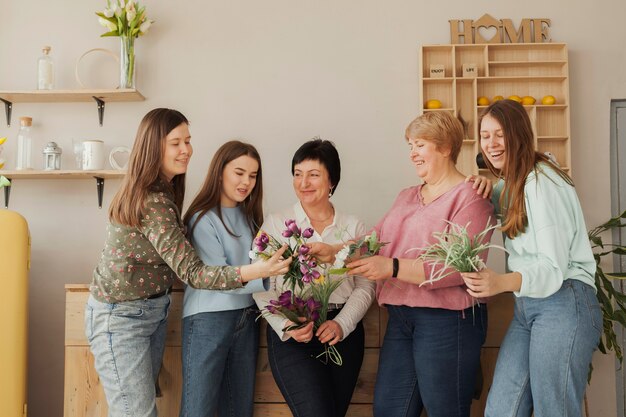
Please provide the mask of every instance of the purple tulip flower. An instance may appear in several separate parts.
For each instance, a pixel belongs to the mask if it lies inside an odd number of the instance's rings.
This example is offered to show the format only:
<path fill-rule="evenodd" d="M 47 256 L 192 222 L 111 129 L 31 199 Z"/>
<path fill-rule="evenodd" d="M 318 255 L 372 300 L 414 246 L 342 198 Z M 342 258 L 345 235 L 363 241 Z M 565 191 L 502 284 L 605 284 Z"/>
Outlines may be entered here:
<path fill-rule="evenodd" d="M 301 232 L 300 228 L 299 228 L 295 222 L 293 223 L 291 223 L 287 228 L 287 230 L 291 231 L 293 235 L 297 236 L 296 237 L 300 236 Z"/>
<path fill-rule="evenodd" d="M 313 236 L 314 232 L 315 231 L 311 228 L 307 228 L 302 231 L 302 237 L 306 238 L 307 239 Z"/>

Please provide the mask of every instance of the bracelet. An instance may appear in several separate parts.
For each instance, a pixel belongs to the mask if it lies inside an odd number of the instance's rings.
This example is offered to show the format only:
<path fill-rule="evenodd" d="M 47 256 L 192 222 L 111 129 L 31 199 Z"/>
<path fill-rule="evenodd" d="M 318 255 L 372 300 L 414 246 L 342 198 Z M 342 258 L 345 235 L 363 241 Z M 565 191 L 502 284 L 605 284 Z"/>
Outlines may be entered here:
<path fill-rule="evenodd" d="M 393 278 L 397 278 L 399 269 L 399 260 L 396 258 L 392 258 L 393 268 L 392 276 Z"/>

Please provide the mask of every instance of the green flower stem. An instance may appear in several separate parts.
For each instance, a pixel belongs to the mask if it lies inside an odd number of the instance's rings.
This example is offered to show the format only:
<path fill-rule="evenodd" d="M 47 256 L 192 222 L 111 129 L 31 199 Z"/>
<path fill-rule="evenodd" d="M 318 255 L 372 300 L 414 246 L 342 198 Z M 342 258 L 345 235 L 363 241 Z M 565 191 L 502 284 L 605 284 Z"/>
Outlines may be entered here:
<path fill-rule="evenodd" d="M 134 47 L 134 36 L 120 36 L 121 42 L 122 54 L 121 71 L 122 71 L 120 79 L 121 83 L 120 87 L 121 89 L 130 88 L 134 88 L 133 81 L 135 60 Z"/>

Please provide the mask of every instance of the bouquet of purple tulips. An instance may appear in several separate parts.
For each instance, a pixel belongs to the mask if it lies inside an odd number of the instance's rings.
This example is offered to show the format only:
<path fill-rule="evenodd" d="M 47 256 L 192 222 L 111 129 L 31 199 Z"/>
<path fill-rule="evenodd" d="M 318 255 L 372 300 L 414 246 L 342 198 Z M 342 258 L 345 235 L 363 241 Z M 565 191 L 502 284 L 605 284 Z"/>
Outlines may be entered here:
<path fill-rule="evenodd" d="M 297 287 L 300 291 L 304 288 L 304 284 L 308 284 L 320 278 L 321 274 L 315 269 L 317 266 L 317 261 L 308 254 L 309 248 L 305 246 L 306 240 L 310 238 L 314 232 L 312 228 L 308 228 L 301 230 L 293 219 L 285 220 L 286 229 L 280 234 L 284 237 L 288 239 L 289 246 L 282 256 L 285 258 L 290 257 L 294 257 L 289 270 L 283 278 L 288 284 L 293 293 Z M 282 247 L 282 243 L 264 231 L 260 231 L 254 240 L 253 245 L 253 249 L 250 254 L 251 259 L 255 259 L 260 256 L 267 259 L 276 251 Z"/>
<path fill-rule="evenodd" d="M 285 220 L 286 229 L 282 231 L 281 235 L 288 240 L 289 246 L 282 256 L 290 256 L 294 257 L 288 272 L 282 277 L 289 289 L 280 294 L 278 300 L 271 300 L 269 305 L 264 308 L 267 313 L 281 315 L 295 324 L 286 327 L 283 331 L 293 330 L 313 321 L 315 330 L 326 320 L 330 296 L 334 290 L 340 286 L 342 279 L 327 279 L 324 274 L 319 271 L 317 261 L 309 255 L 309 249 L 306 245 L 306 240 L 313 236 L 314 231 L 310 227 L 302 230 L 293 219 Z M 260 231 L 254 240 L 250 256 L 253 260 L 258 257 L 267 258 L 271 257 L 273 253 L 282 247 L 282 243 L 278 240 L 264 231 Z M 326 363 L 330 359 L 334 364 L 342 365 L 342 358 L 335 346 L 327 345 L 318 358 Z"/>
<path fill-rule="evenodd" d="M 277 300 L 271 300 L 269 305 L 264 308 L 271 314 L 279 314 L 296 324 L 285 327 L 282 331 L 289 331 L 303 326 L 311 321 L 316 322 L 320 317 L 320 311 L 321 304 L 312 297 L 306 299 L 296 296 L 289 290 L 282 293 Z M 307 321 L 300 321 L 303 317 Z"/>

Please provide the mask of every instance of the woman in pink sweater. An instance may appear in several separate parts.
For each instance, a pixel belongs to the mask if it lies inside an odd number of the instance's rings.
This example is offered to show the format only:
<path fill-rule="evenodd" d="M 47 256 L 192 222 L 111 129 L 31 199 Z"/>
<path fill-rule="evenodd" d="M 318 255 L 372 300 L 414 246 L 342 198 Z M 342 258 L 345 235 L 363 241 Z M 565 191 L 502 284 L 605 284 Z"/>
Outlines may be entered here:
<path fill-rule="evenodd" d="M 455 166 L 463 142 L 464 132 L 461 123 L 448 112 L 428 112 L 411 122 L 406 131 L 406 139 L 410 148 L 410 159 L 423 183 L 401 191 L 393 205 L 374 228 L 382 241 L 389 242 L 377 256 L 359 259 L 348 264 L 352 274 L 366 277 L 377 281 L 377 298 L 380 305 L 387 307 L 389 319 L 380 357 L 374 399 L 374 416 L 379 417 L 418 417 L 424 408 L 430 417 L 470 416 L 470 408 L 479 365 L 481 347 L 484 342 L 487 328 L 487 310 L 484 300 L 477 300 L 467 294 L 463 280 L 458 272 L 433 283 L 427 282 L 435 272 L 431 264 L 417 260 L 422 249 L 436 241 L 432 233 L 444 231 L 450 222 L 467 227 L 471 236 L 477 234 L 494 222 L 494 211 L 490 201 L 477 193 Z M 313 248 L 314 252 L 322 254 L 330 252 L 330 248 Z"/>

